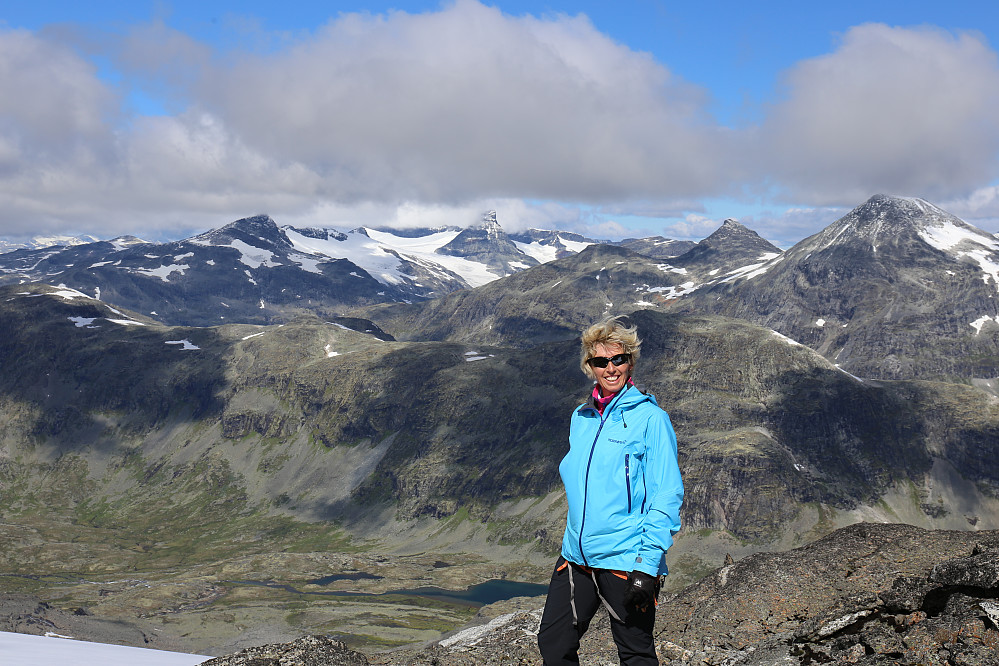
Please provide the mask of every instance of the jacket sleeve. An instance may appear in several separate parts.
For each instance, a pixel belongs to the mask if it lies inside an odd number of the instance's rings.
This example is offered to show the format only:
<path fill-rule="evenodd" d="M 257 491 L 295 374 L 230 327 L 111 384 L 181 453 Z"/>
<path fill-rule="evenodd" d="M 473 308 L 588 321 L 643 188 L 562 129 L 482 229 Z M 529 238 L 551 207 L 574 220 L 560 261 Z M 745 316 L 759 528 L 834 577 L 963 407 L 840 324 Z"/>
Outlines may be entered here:
<path fill-rule="evenodd" d="M 644 517 L 639 552 L 634 568 L 653 576 L 659 575 L 664 555 L 673 542 L 673 537 L 680 529 L 680 512 L 684 491 L 678 461 L 676 436 L 667 414 L 661 410 L 649 420 L 646 433 L 646 445 L 645 478 L 649 500 L 648 509 Z"/>

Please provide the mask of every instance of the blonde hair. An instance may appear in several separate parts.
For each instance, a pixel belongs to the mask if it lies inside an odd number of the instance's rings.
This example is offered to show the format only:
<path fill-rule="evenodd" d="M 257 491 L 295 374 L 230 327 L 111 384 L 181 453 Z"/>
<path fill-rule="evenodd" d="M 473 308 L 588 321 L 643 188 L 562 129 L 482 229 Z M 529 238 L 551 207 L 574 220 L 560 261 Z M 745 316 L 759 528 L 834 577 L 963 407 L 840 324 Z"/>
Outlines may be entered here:
<path fill-rule="evenodd" d="M 622 322 L 622 316 L 607 318 L 598 323 L 591 326 L 582 333 L 581 340 L 582 344 L 580 366 L 584 373 L 591 379 L 595 380 L 596 376 L 587 362 L 588 359 L 595 355 L 595 346 L 600 345 L 618 345 L 622 347 L 624 353 L 631 355 L 632 372 L 640 355 L 641 342 L 637 334 L 637 327 L 633 326 L 629 327 Z"/>

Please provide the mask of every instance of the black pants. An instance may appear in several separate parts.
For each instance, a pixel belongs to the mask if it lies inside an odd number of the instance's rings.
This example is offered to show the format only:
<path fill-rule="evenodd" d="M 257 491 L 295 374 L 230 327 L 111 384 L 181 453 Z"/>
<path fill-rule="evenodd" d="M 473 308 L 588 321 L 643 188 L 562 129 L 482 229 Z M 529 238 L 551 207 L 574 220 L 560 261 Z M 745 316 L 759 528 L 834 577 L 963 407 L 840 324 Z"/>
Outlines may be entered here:
<path fill-rule="evenodd" d="M 538 643 L 545 666 L 579 664 L 578 650 L 581 638 L 588 628 L 589 622 L 602 604 L 597 590 L 611 606 L 622 622 L 611 616 L 611 627 L 621 663 L 630 666 L 657 666 L 659 662 L 655 650 L 653 635 L 656 608 L 652 607 L 643 612 L 633 609 L 627 610 L 620 603 L 628 582 L 611 571 L 598 569 L 590 571 L 574 565 L 563 566 L 565 560 L 559 557 L 552 577 L 538 635 Z M 575 603 L 577 623 L 574 627 L 572 599 Z M 573 591 L 570 590 L 569 571 L 572 567 Z"/>

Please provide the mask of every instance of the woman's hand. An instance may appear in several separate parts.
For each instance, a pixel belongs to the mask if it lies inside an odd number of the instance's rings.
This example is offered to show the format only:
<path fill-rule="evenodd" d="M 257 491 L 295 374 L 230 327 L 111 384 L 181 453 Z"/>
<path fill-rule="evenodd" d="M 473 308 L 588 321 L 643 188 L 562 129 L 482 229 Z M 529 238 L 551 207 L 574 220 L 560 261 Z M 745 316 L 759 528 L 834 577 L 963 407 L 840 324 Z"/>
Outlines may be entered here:
<path fill-rule="evenodd" d="M 657 591 L 657 578 L 641 571 L 635 570 L 630 573 L 627 580 L 628 586 L 624 594 L 622 602 L 626 610 L 636 609 L 644 613 L 650 606 L 654 607 Z"/>

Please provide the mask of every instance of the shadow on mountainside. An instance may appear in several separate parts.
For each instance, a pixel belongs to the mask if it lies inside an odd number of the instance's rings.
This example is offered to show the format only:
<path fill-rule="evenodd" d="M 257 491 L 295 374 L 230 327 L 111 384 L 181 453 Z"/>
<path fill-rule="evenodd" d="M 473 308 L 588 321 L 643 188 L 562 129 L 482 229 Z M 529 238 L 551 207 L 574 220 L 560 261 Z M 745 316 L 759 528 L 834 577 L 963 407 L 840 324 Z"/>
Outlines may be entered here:
<path fill-rule="evenodd" d="M 999 427 L 999 406 L 991 404 L 987 395 L 969 386 L 923 382 L 863 381 L 833 367 L 813 351 L 748 322 L 709 315 L 686 315 L 641 311 L 631 316 L 643 335 L 643 354 L 635 376 L 649 387 L 670 414 L 678 435 L 680 460 L 687 490 L 682 518 L 687 529 L 724 529 L 743 539 L 768 541 L 780 536 L 785 525 L 799 514 L 803 503 L 820 503 L 843 509 L 877 501 L 889 488 L 913 482 L 920 487 L 937 459 L 944 458 L 964 477 L 995 497 L 999 470 L 986 453 Z"/>
<path fill-rule="evenodd" d="M 367 507 L 389 502 L 396 503 L 401 518 L 446 518 L 464 509 L 473 519 L 486 520 L 498 502 L 542 496 L 560 487 L 557 466 L 565 452 L 569 413 L 584 398 L 587 382 L 579 370 L 574 342 L 545 345 L 525 352 L 448 343 L 407 343 L 379 356 L 376 360 L 345 357 L 337 366 L 336 389 L 321 408 L 318 425 L 322 441 L 327 447 L 356 446 L 361 442 L 388 444 L 370 473 L 347 497 L 314 509 L 329 520 L 356 512 L 358 505 Z"/>
<path fill-rule="evenodd" d="M 90 446 L 109 450 L 120 446 L 123 434 L 143 434 L 174 414 L 183 414 L 195 419 L 221 413 L 224 404 L 218 395 L 225 382 L 223 360 L 225 345 L 214 329 L 166 328 L 137 315 L 121 312 L 93 299 L 52 295 L 58 290 L 42 285 L 2 288 L 3 307 L 0 311 L 0 396 L 4 402 L 8 428 L 30 438 L 51 443 L 64 452 Z"/>

